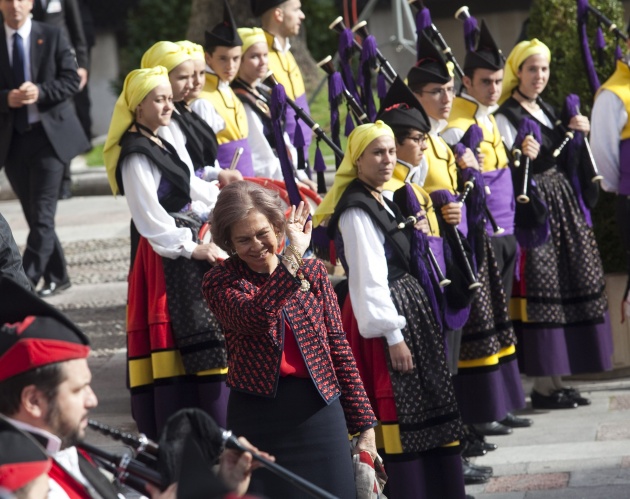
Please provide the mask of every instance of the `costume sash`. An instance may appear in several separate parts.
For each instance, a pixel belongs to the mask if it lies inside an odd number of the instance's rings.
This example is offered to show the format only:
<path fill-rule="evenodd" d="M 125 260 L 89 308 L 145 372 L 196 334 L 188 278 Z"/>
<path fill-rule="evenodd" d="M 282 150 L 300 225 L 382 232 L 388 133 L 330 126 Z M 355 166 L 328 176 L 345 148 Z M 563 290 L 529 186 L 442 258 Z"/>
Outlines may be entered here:
<path fill-rule="evenodd" d="M 243 152 L 237 165 L 236 169 L 241 172 L 244 177 L 255 177 L 255 173 L 253 168 L 250 145 L 245 137 L 243 139 L 226 142 L 218 146 L 217 158 L 222 169 L 226 169 L 230 167 L 235 152 L 239 147 L 243 147 Z"/>
<path fill-rule="evenodd" d="M 490 212 L 493 216 L 498 226 L 505 230 L 504 235 L 510 235 L 514 233 L 514 225 L 515 203 L 511 171 L 507 168 L 490 171 L 483 173 L 483 178 L 486 185 L 489 189 L 490 194 L 486 194 L 486 204 Z M 487 221 L 486 226 L 488 235 L 493 236 L 493 229 L 491 224 Z"/>

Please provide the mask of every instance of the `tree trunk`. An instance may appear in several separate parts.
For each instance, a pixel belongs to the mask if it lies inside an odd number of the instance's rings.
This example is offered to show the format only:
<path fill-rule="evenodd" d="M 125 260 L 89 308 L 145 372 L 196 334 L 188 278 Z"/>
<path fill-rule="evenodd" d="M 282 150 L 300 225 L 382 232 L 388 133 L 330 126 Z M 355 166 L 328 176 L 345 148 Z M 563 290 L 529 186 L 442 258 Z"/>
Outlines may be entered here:
<path fill-rule="evenodd" d="M 188 27 L 187 39 L 203 45 L 204 41 L 204 33 L 206 29 L 210 29 L 223 20 L 223 2 L 219 0 L 192 0 L 191 14 Z M 319 76 L 315 61 L 311 56 L 306 43 L 306 31 L 303 23 L 299 37 L 291 40 L 292 47 L 291 49 L 302 72 L 308 90 L 318 83 Z M 228 0 L 237 25 L 243 27 L 259 26 L 261 21 L 253 16 L 248 2 L 243 0 Z"/>

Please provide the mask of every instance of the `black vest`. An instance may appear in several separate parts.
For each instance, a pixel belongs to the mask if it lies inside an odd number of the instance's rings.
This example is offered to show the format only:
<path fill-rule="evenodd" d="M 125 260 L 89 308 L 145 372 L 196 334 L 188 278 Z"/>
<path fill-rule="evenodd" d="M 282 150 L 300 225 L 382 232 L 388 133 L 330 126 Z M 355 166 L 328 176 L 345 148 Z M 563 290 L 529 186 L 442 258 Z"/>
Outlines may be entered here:
<path fill-rule="evenodd" d="M 263 88 L 257 86 L 258 96 L 243 82 L 237 79 L 230 84 L 234 92 L 245 106 L 247 106 L 254 111 L 261 121 L 263 125 L 263 133 L 271 147 L 275 153 L 276 147 L 276 142 L 273 130 L 271 115 L 269 110 L 269 106 L 271 101 L 271 95 L 266 92 Z"/>
<path fill-rule="evenodd" d="M 130 154 L 136 153 L 145 155 L 153 162 L 163 176 L 172 186 L 171 191 L 158 200 L 167 212 L 179 212 L 185 205 L 191 201 L 190 194 L 190 171 L 188 167 L 178 156 L 173 146 L 161 138 L 165 148 L 161 147 L 156 143 L 140 133 L 127 131 L 120 140 L 121 151 L 116 171 L 116 178 L 121 194 L 125 194 L 120 167 L 124 158 Z"/>
<path fill-rule="evenodd" d="M 516 99 L 511 97 L 503 103 L 496 113 L 504 115 L 508 120 L 518 131 L 522 118 L 526 117 L 535 121 L 540 126 L 542 142 L 539 155 L 530 165 L 533 174 L 541 173 L 557 165 L 557 158 L 553 158 L 553 152 L 558 145 L 563 141 L 564 134 L 555 124 L 557 120 L 554 110 L 548 105 L 538 98 L 538 103 L 544 113 L 555 126 L 551 129 L 542 123 L 524 109 Z"/>
<path fill-rule="evenodd" d="M 398 229 L 398 223 L 405 221 L 398 207 L 392 202 L 385 198 L 384 201 L 396 216 L 393 219 L 386 209 L 373 197 L 365 186 L 358 180 L 354 180 L 348 187 L 340 199 L 329 223 L 328 232 L 329 237 L 334 240 L 338 232 L 338 224 L 340 216 L 348 208 L 359 208 L 366 212 L 385 236 L 386 244 L 394 251 L 387 256 L 388 274 L 388 281 L 393 281 L 410 272 L 411 247 L 409 230 L 402 230 Z"/>
<path fill-rule="evenodd" d="M 195 171 L 208 165 L 213 166 L 217 157 L 218 143 L 216 134 L 206 121 L 188 108 L 186 104 L 182 101 L 174 104 L 178 112 L 172 113 L 172 118 L 179 124 L 186 137 L 186 148 L 191 158 Z"/>

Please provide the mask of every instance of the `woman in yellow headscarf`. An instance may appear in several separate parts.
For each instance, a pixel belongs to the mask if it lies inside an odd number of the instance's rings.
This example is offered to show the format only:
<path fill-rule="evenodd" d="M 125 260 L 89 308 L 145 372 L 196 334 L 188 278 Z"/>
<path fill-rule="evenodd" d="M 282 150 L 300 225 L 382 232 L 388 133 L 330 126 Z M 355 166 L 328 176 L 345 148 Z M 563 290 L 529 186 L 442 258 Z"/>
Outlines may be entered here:
<path fill-rule="evenodd" d="M 208 181 L 218 181 L 223 185 L 242 179 L 239 171 L 222 170 L 216 160 L 218 145 L 216 134 L 208 123 L 191 110 L 187 103 L 190 93 L 200 95 L 203 83 L 194 59 L 203 58 L 203 52 L 200 46 L 187 42 L 174 43 L 169 41 L 159 41 L 147 50 L 141 59 L 141 68 L 164 66 L 168 71 L 173 94 L 174 109 L 170 125 L 159 129 L 158 135 L 173 145 L 181 159 L 188 164 L 198 177 Z M 206 185 L 199 183 L 194 186 L 200 189 L 202 193 L 208 189 Z M 208 201 L 214 202 L 215 189 L 209 189 L 210 194 L 214 199 Z"/>
<path fill-rule="evenodd" d="M 220 254 L 214 243 L 199 243 L 195 230 L 175 221 L 199 221 L 199 213 L 209 213 L 213 206 L 200 197 L 193 185 L 197 181 L 210 189 L 211 185 L 195 177 L 170 144 L 156 135 L 158 129 L 169 125 L 173 110 L 172 93 L 167 68 L 158 67 L 134 70 L 126 77 L 123 89 L 114 109 L 104 153 L 106 166 L 113 192 L 125 195 L 132 217 L 131 235 L 132 245 L 131 266 L 129 278 L 127 321 L 129 386 L 131 391 L 132 413 L 140 431 L 155 439 L 168 416 L 180 408 L 194 406 L 205 408 L 218 421 L 225 420 L 225 407 L 227 396 L 224 380 L 227 366 L 223 334 L 215 318 L 208 312 L 200 292 L 201 278 Z M 193 204 L 196 210 L 183 217 Z"/>
<path fill-rule="evenodd" d="M 555 111 L 540 98 L 549 80 L 551 55 L 548 46 L 536 39 L 517 44 L 507 59 L 503 85 L 502 104 L 497 113 L 496 121 L 508 148 L 522 148 L 515 140 L 523 118 L 531 119 L 540 127 L 542 141 L 538 155 L 529 162 L 529 174 L 547 211 L 547 224 L 529 233 L 540 238 L 535 244 L 532 239 L 521 238 L 520 279 L 514 286 L 511 314 L 518 338 L 521 370 L 535 379 L 531 399 L 533 407 L 543 409 L 567 409 L 591 403 L 576 390 L 562 384 L 561 376 L 589 372 L 597 372 L 611 369 L 611 334 L 608 318 L 602 265 L 590 221 L 589 208 L 597 196 L 597 185 L 581 174 L 580 165 L 587 152 L 582 141 L 569 144 L 557 158 L 553 151 L 564 141 L 566 128 L 558 126 Z M 589 119 L 578 114 L 563 124 L 576 132 L 589 133 Z M 520 223 L 517 209 L 516 223 L 517 237 Z"/>
<path fill-rule="evenodd" d="M 381 121 L 359 126 L 350 135 L 345 156 L 336 174 L 333 187 L 315 212 L 315 225 L 327 221 L 329 237 L 334 240 L 348 277 L 349 300 L 345 300 L 342 314 L 344 323 L 361 375 L 380 424 L 377 430 L 377 444 L 384 459 L 388 475 L 388 496 L 402 498 L 434 497 L 463 499 L 465 494 L 458 438 L 462 437 L 462 426 L 444 351 L 443 337 L 425 293 L 417 279 L 411 275 L 411 227 L 398 228 L 404 218 L 394 203 L 383 197 L 383 186 L 392 176 L 396 161 L 396 146 L 392 129 Z"/>
<path fill-rule="evenodd" d="M 247 118 L 249 131 L 247 139 L 252 151 L 252 159 L 256 176 L 283 180 L 283 176 L 279 160 L 275 151 L 276 147 L 269 107 L 271 100 L 270 90 L 261 83 L 268 73 L 268 66 L 267 62 L 269 49 L 264 29 L 256 28 L 238 28 L 238 33 L 243 43 L 241 61 L 237 75 L 231 84 L 232 89 L 244 105 Z M 283 146 L 289 150 L 289 155 L 295 168 L 297 160 L 297 152 L 288 135 L 285 131 Z M 316 192 L 318 186 L 309 179 L 304 170 L 296 170 L 297 180 Z"/>

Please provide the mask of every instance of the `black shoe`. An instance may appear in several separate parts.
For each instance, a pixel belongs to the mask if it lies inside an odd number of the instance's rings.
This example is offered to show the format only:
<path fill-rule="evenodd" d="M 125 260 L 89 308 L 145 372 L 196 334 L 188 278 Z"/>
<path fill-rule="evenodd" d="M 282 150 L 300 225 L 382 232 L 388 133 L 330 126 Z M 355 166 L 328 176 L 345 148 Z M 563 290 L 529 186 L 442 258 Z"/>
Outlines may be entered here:
<path fill-rule="evenodd" d="M 71 283 L 68 279 L 68 281 L 61 283 L 57 283 L 53 282 L 49 283 L 45 283 L 43 287 L 37 292 L 38 296 L 44 298 L 52 296 L 71 287 Z"/>
<path fill-rule="evenodd" d="M 496 444 L 484 441 L 483 442 L 483 448 L 487 451 L 493 451 L 497 449 L 498 447 L 498 445 Z"/>
<path fill-rule="evenodd" d="M 587 398 L 581 396 L 580 392 L 576 388 L 565 387 L 557 391 L 564 393 L 567 397 L 575 402 L 580 406 L 586 406 L 591 404 L 591 400 Z"/>
<path fill-rule="evenodd" d="M 465 499 L 475 499 L 475 497 L 471 495 L 467 494 L 465 495 Z"/>
<path fill-rule="evenodd" d="M 490 436 L 507 435 L 512 433 L 512 428 L 511 428 L 500 423 L 500 422 L 495 421 L 490 423 L 476 424 L 472 425 L 476 431 L 485 436 Z"/>
<path fill-rule="evenodd" d="M 467 459 L 463 458 L 462 460 L 462 464 L 464 481 L 465 485 L 469 485 L 482 484 L 487 482 L 491 476 L 491 474 L 486 473 L 478 469 L 471 464 Z"/>
<path fill-rule="evenodd" d="M 560 391 L 552 392 L 549 396 L 545 396 L 535 391 L 532 391 L 531 396 L 531 404 L 534 409 L 573 409 L 578 407 L 578 403 L 567 396 L 564 392 Z"/>
<path fill-rule="evenodd" d="M 484 441 L 473 439 L 475 440 L 466 441 L 463 446 L 462 456 L 466 458 L 475 457 L 480 457 L 486 455 L 488 451 L 484 447 Z"/>
<path fill-rule="evenodd" d="M 530 418 L 522 418 L 517 416 L 510 412 L 508 412 L 507 415 L 500 423 L 511 428 L 522 428 L 532 426 L 533 422 Z"/>

